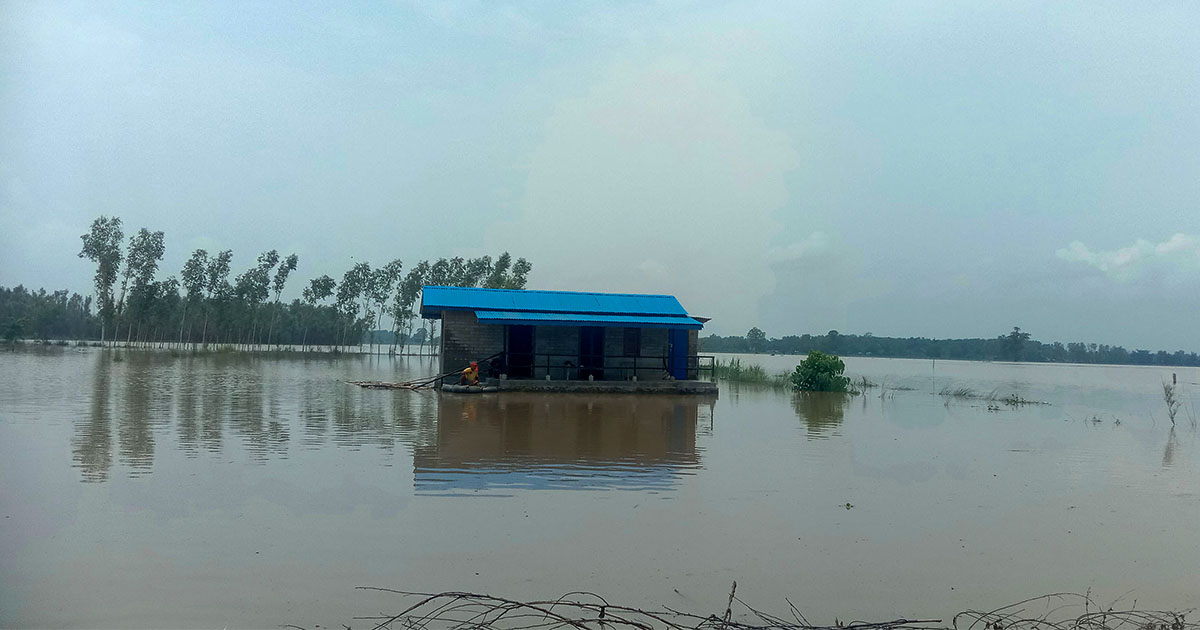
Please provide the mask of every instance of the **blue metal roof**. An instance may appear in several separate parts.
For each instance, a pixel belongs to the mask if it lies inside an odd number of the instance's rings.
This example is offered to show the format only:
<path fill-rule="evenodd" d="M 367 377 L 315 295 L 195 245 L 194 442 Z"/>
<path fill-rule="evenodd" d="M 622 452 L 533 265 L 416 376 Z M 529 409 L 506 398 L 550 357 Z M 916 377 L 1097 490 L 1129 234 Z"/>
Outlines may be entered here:
<path fill-rule="evenodd" d="M 475 312 L 481 323 L 496 324 L 557 326 L 613 326 L 646 328 L 701 329 L 702 323 L 690 317 L 682 316 L 636 315 L 618 315 L 508 311 L 490 311 L 480 310 Z"/>
<path fill-rule="evenodd" d="M 445 310 L 502 311 L 604 315 L 669 316 L 686 317 L 687 313 L 675 297 L 666 295 L 620 294 L 555 291 L 517 290 L 425 286 L 422 293 L 421 315 L 426 318 L 437 317 Z"/>

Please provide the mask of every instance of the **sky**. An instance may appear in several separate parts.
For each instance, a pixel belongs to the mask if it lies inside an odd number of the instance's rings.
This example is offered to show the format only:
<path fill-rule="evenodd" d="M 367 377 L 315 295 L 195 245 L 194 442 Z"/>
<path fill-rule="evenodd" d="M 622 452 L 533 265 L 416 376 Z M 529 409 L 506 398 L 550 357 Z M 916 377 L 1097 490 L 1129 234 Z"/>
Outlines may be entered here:
<path fill-rule="evenodd" d="M 1041 341 L 1088 341 L 1137 348 L 1200 351 L 1200 7 L 1197 3 L 868 2 L 499 2 L 250 3 L 0 2 L 0 284 L 90 292 L 93 266 L 77 257 L 82 235 L 97 215 L 120 216 L 128 234 L 142 227 L 166 232 L 166 253 L 159 276 L 178 274 L 192 249 L 233 250 L 235 275 L 267 249 L 298 254 L 300 263 L 285 297 L 321 273 L 338 278 L 353 264 L 512 252 L 533 262 L 529 288 L 675 294 L 691 313 L 712 318 L 705 331 L 729 336 L 759 325 L 770 337 L 829 331 L 885 336 L 994 337 L 1019 326 Z"/>

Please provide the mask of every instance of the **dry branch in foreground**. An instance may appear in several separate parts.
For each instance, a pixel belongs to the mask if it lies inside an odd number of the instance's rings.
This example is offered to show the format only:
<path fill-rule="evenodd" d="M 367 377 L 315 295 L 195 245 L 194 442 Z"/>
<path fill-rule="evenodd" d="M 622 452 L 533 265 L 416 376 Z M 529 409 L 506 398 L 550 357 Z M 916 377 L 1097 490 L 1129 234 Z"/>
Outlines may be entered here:
<path fill-rule="evenodd" d="M 357 588 L 396 594 L 413 602 L 398 613 L 355 618 L 372 624 L 374 630 L 1022 630 L 1200 630 L 1200 624 L 1186 622 L 1185 615 L 1192 611 L 1136 611 L 1136 601 L 1127 609 L 1116 609 L 1117 601 L 1105 609 L 1086 595 L 1059 593 L 1041 596 L 989 611 L 965 611 L 955 615 L 949 628 L 939 619 L 900 619 L 872 622 L 835 620 L 833 625 L 812 624 L 789 600 L 787 617 L 777 616 L 755 609 L 736 596 L 735 581 L 725 610 L 719 614 L 701 615 L 665 607 L 649 610 L 614 604 L 591 592 L 572 592 L 553 600 L 520 601 L 486 594 L 463 592 L 421 593 L 374 587 Z"/>

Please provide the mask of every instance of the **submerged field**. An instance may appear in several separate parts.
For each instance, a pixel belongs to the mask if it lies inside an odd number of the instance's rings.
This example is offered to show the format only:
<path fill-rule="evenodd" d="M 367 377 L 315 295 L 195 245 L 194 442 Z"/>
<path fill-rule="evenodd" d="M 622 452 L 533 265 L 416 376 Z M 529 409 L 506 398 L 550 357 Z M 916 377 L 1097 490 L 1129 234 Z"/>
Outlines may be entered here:
<path fill-rule="evenodd" d="M 1099 601 L 1136 600 L 1138 607 L 1181 609 L 1199 603 L 1200 434 L 1191 425 L 1200 391 L 1199 369 L 846 359 L 848 375 L 875 383 L 860 396 L 799 395 L 777 388 L 722 383 L 720 398 L 480 394 L 467 399 L 422 392 L 361 390 L 345 380 L 407 380 L 439 369 L 427 358 L 201 356 L 125 352 L 119 362 L 99 349 L 32 348 L 0 355 L 0 626 L 361 626 L 352 617 L 397 610 L 395 595 L 353 588 L 371 586 L 424 591 L 467 590 L 521 598 L 551 598 L 572 590 L 590 590 L 627 605 L 711 611 L 721 608 L 735 579 L 740 597 L 762 609 L 786 610 L 786 597 L 815 623 L 849 619 L 944 618 L 964 609 L 989 609 L 1048 592 L 1089 590 Z M 1162 382 L 1176 372 L 1183 403 L 1172 428 L 1162 401 Z M 792 370 L 796 357 L 741 357 L 772 374 Z M 990 393 L 1040 404 L 993 404 Z"/>

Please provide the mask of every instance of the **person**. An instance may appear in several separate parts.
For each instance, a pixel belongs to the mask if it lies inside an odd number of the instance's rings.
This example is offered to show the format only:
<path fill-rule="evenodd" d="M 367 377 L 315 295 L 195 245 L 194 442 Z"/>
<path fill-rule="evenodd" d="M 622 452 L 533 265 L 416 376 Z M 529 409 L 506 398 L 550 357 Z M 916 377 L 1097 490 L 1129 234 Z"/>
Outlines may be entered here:
<path fill-rule="evenodd" d="M 473 361 L 468 367 L 462 370 L 460 378 L 459 385 L 478 385 L 479 383 L 478 377 L 479 373 L 478 363 Z"/>

